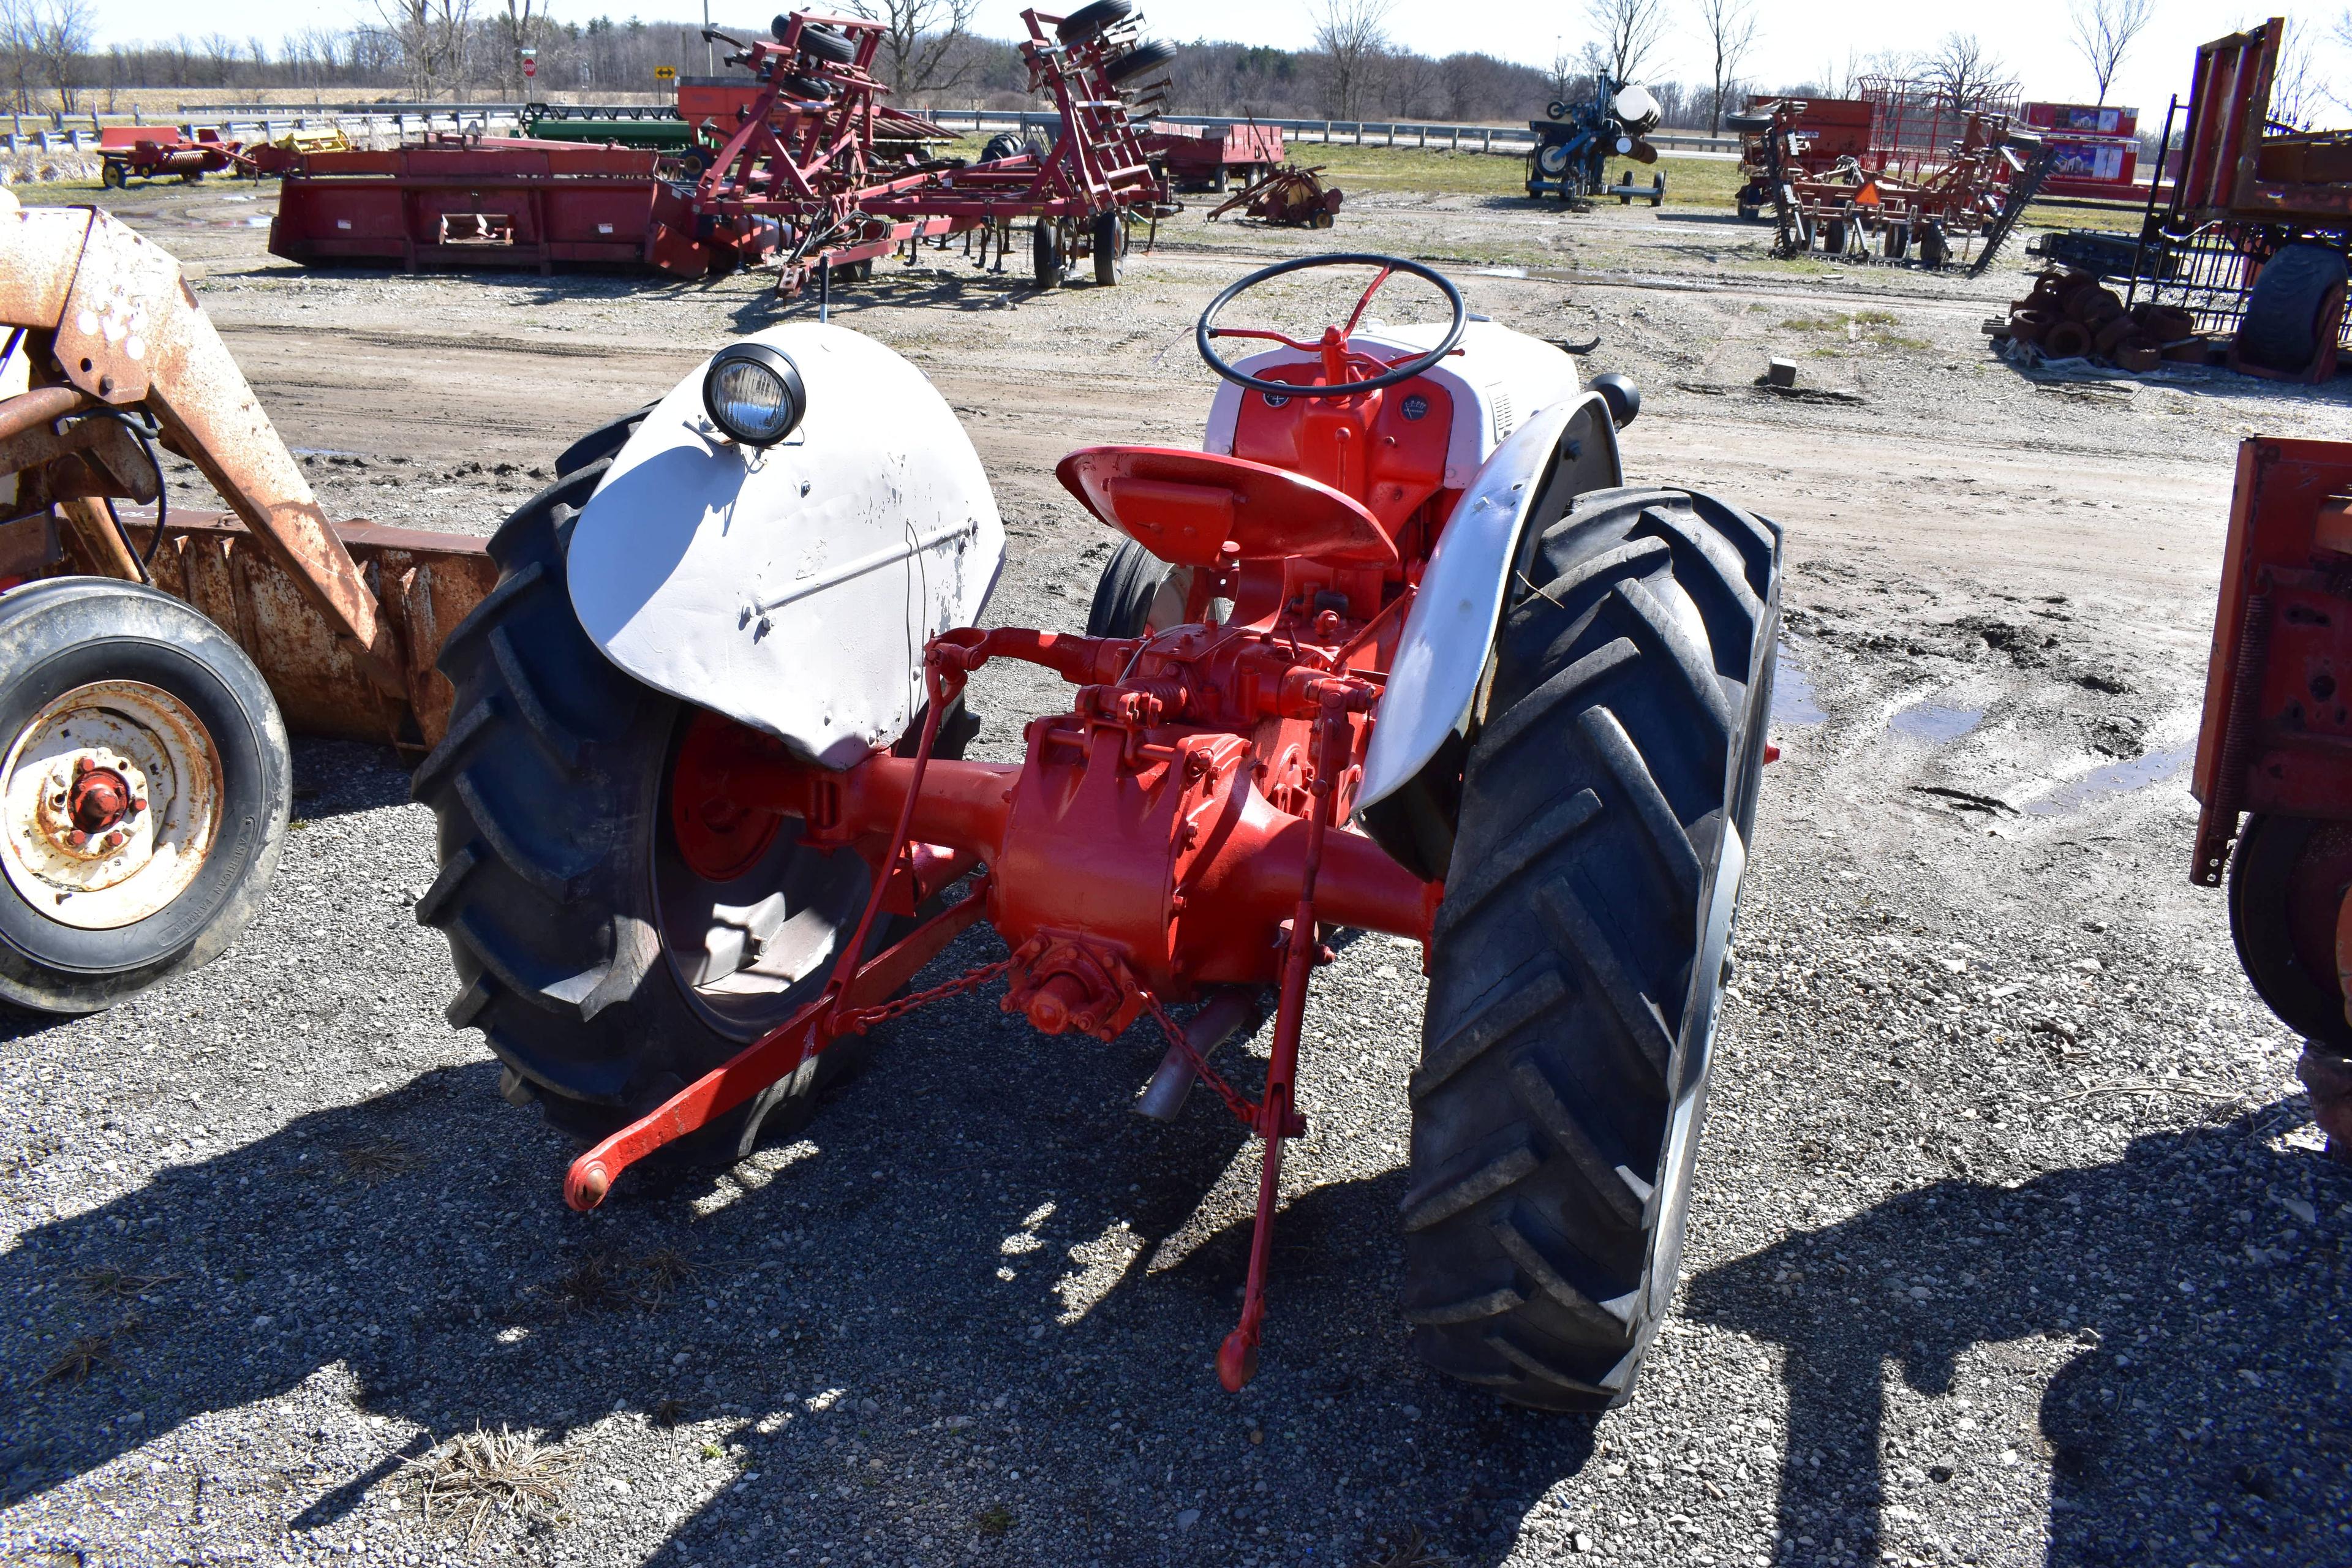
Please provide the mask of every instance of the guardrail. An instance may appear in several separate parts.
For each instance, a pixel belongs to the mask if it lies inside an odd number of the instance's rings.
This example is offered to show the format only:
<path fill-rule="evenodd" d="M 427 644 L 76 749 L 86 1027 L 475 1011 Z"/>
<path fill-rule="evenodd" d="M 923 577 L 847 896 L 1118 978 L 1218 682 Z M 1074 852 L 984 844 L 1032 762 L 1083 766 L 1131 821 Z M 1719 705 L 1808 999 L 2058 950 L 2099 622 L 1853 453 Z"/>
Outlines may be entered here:
<path fill-rule="evenodd" d="M 1165 123 L 1211 127 L 1252 124 L 1281 128 L 1287 140 L 1332 144 L 1441 149 L 1525 157 L 1538 141 L 1531 130 L 1496 126 L 1422 122 L 1385 122 L 1161 114 L 1152 118 Z M 1031 111 L 935 110 L 922 111 L 926 118 L 950 129 L 969 126 L 972 131 L 1052 129 L 1059 123 L 1056 115 Z M 1645 139 L 1662 150 L 1738 154 L 1739 139 L 1663 131 Z"/>
<path fill-rule="evenodd" d="M 230 136 L 241 132 L 265 141 L 291 130 L 334 126 L 373 133 L 388 131 L 397 137 L 439 130 L 499 132 L 520 129 L 523 106 L 513 102 L 457 104 L 432 103 L 178 105 L 184 129 L 209 125 Z M 1312 143 L 1444 150 L 1525 157 L 1537 142 L 1533 131 L 1500 126 L 1444 123 L 1174 115 L 1159 115 L 1154 119 L 1172 124 L 1214 127 L 1253 123 L 1281 128 L 1288 140 Z M 934 109 L 924 116 L 950 129 L 1029 131 L 1057 129 L 1058 116 L 1049 111 Z M 1738 154 L 1738 138 L 1657 131 L 1645 139 L 1662 151 L 1719 156 Z M 36 131 L 21 137 L 0 132 L 0 147 L 94 150 L 96 135 L 79 131 Z"/>

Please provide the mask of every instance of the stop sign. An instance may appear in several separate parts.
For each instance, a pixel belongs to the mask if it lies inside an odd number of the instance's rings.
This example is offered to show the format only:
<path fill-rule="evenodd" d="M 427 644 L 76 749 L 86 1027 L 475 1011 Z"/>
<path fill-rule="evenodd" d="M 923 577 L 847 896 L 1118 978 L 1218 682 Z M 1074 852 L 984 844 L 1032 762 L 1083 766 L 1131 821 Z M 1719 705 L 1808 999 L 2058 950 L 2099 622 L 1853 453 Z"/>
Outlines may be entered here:
<path fill-rule="evenodd" d="M 526 58 L 522 63 L 522 74 L 528 79 L 535 76 L 536 62 L 534 58 Z"/>

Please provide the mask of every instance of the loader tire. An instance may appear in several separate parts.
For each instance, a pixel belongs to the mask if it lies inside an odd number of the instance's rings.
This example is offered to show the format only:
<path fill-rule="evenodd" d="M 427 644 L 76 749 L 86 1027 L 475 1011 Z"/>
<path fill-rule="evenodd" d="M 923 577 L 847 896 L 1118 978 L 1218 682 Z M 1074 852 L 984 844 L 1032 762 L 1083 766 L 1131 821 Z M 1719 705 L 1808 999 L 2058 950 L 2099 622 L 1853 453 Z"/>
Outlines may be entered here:
<path fill-rule="evenodd" d="M 1765 743 L 1779 610 L 1779 529 L 1718 500 L 1687 490 L 1627 488 L 1585 495 L 1522 558 L 1523 584 L 1498 637 L 1485 716 L 1468 753 L 1456 843 L 1435 927 L 1421 1064 L 1412 1078 L 1411 1185 L 1402 1205 L 1405 1312 L 1417 1351 L 1435 1368 L 1534 1408 L 1596 1411 L 1622 1402 L 1674 1292 L 1715 1023 Z"/>
<path fill-rule="evenodd" d="M 0 882 L 0 1004 L 58 1016 L 92 1013 L 213 960 L 235 940 L 263 904 L 288 827 L 291 790 L 289 739 L 268 686 L 244 650 L 191 605 L 150 588 L 96 577 L 60 577 L 0 594 L 0 834 L 8 839 Z M 126 842 L 115 858 L 61 847 L 49 835 L 100 826 L 96 816 L 44 820 L 40 804 L 104 811 L 107 802 L 77 790 L 68 806 L 60 768 L 81 779 L 85 763 L 108 772 L 144 807 L 106 814 L 106 836 L 120 826 Z"/>
<path fill-rule="evenodd" d="M 699 710 L 641 684 L 606 658 L 581 628 L 569 598 L 565 559 L 572 521 L 606 472 L 600 459 L 551 484 L 511 515 L 488 542 L 500 578 L 480 606 L 450 634 L 439 664 L 457 690 L 448 734 L 417 768 L 411 792 L 436 816 L 439 873 L 416 905 L 416 919 L 447 936 L 459 986 L 445 1015 L 455 1027 L 478 1027 L 506 1068 L 501 1089 L 518 1103 L 536 1100 L 550 1123 L 583 1142 L 601 1138 L 730 1058 L 818 994 L 829 972 L 828 954 L 859 917 L 869 884 L 862 867 L 801 850 L 787 822 L 731 876 L 712 880 L 685 864 L 670 814 L 678 752 Z M 845 1040 L 676 1149 L 686 1160 L 741 1158 L 761 1136 L 798 1126 L 825 1087 L 856 1068 L 867 1047 L 863 1037 Z"/>

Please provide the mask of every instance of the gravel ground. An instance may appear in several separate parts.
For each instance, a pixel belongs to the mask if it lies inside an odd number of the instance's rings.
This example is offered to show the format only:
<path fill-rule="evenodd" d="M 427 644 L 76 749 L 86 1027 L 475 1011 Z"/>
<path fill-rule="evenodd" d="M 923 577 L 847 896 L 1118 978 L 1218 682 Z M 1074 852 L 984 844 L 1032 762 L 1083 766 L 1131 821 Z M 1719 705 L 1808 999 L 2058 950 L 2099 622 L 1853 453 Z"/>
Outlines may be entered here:
<path fill-rule="evenodd" d="M 2234 439 L 2252 429 L 2352 437 L 2344 385 L 2305 394 L 2192 377 L 2109 390 L 2031 382 L 1987 358 L 1973 331 L 2015 281 L 1779 273 L 1724 250 L 1747 233 L 1604 211 L 1573 234 L 1574 280 L 1475 278 L 1479 308 L 1551 336 L 1605 334 L 1588 368 L 1632 370 L 1653 393 L 1628 462 L 1753 498 L 1790 527 L 1790 626 L 1777 723 L 1679 1305 L 1629 1407 L 1595 1421 L 1529 1416 L 1420 1371 L 1396 1316 L 1396 1225 L 1422 990 L 1412 951 L 1363 937 L 1318 980 L 1300 1082 L 1312 1129 L 1287 1166 L 1265 1367 L 1238 1398 L 1217 1391 L 1209 1362 L 1238 1304 L 1255 1154 L 1202 1095 L 1173 1129 L 1126 1109 L 1158 1051 L 1034 1040 L 981 994 L 906 1019 L 800 1140 L 724 1173 L 630 1180 L 593 1216 L 561 1206 L 564 1144 L 499 1099 L 488 1054 L 443 1022 L 447 954 L 410 912 L 434 872 L 429 826 L 388 752 L 299 742 L 298 816 L 270 903 L 234 952 L 199 974 L 89 1021 L 0 1025 L 0 1540 L 27 1563 L 1086 1563 L 2322 1564 L 2352 1561 L 2352 1353 L 2345 1329 L 2352 1174 L 2322 1160 L 2290 1073 L 2295 1046 L 2244 987 L 2217 897 L 2186 883 L 2193 809 L 2184 791 Z M 135 215 L 184 254 L 262 396 L 339 512 L 485 531 L 572 432 L 643 399 L 768 309 L 753 293 L 583 280 L 289 274 L 197 193 L 159 192 Z M 974 431 L 1014 534 L 998 619 L 1072 626 L 1105 551 L 1046 475 L 1058 453 L 1090 439 L 1190 440 L 1206 398 L 1181 326 L 1238 265 L 1225 234 L 1139 264 L 1129 287 L 1046 299 L 937 274 L 896 278 L 844 311 L 930 369 Z M 1496 208 L 1381 197 L 1349 205 L 1350 245 L 1501 223 Z M 977 688 L 996 756 L 1053 692 L 990 670 Z M 1763 353 L 1794 343 L 1829 402 L 1787 405 L 1747 388 Z M 1557 250 L 1554 216 L 1496 241 Z M 522 1436 L 519 1454 L 460 1447 L 476 1432 Z M 941 971 L 995 954 L 978 932 Z"/>

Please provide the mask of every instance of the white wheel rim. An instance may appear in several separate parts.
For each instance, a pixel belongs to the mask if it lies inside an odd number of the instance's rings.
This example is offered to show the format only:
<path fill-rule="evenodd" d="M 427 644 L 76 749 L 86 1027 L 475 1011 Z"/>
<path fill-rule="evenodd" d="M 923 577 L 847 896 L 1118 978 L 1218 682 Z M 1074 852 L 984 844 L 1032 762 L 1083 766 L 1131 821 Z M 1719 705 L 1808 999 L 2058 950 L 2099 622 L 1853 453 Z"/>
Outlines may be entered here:
<path fill-rule="evenodd" d="M 194 883 L 216 841 L 223 789 L 216 750 L 194 711 L 168 691 L 136 680 L 109 680 L 79 687 L 46 705 L 11 738 L 0 771 L 0 868 L 16 891 L 33 910 L 58 924 L 84 930 L 118 930 L 161 912 Z M 126 809 L 102 816 L 93 814 L 111 802 L 119 792 Z M 100 771 L 110 775 L 77 792 L 77 781 Z"/>

